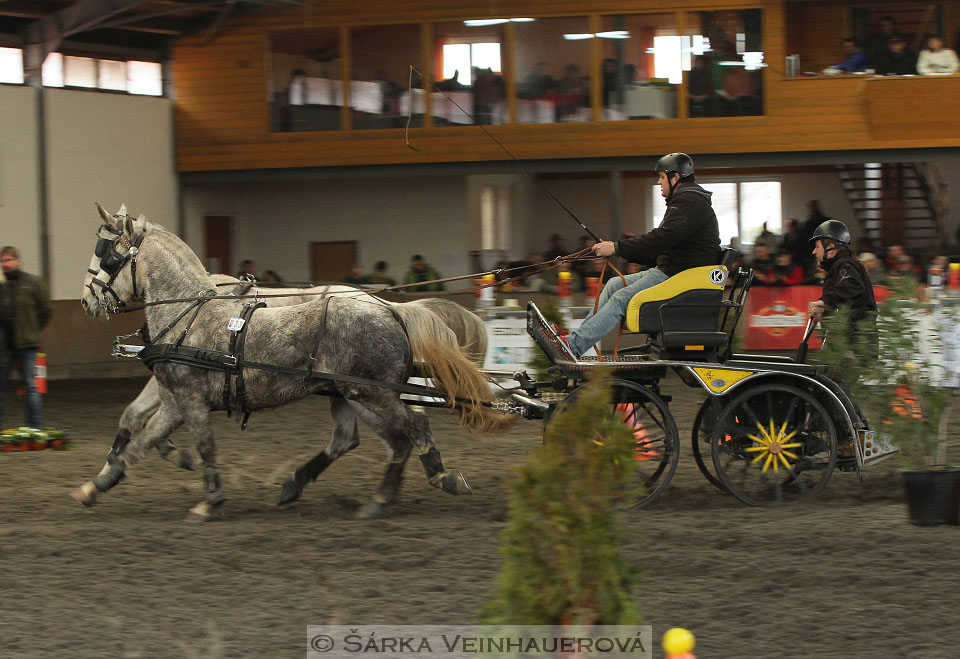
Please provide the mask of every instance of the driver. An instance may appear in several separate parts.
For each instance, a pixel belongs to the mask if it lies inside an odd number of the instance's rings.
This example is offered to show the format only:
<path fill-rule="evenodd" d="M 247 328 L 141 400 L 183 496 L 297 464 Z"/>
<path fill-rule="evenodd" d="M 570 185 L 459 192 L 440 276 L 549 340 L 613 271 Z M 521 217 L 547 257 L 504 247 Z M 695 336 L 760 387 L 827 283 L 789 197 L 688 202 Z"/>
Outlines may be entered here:
<path fill-rule="evenodd" d="M 574 354 L 580 356 L 616 326 L 624 316 L 630 300 L 636 293 L 660 283 L 676 273 L 689 268 L 716 264 L 720 246 L 718 222 L 711 204 L 711 193 L 695 183 L 694 166 L 690 156 L 683 153 L 671 153 L 660 158 L 655 168 L 661 193 L 666 202 L 667 209 L 660 225 L 644 235 L 613 241 L 603 241 L 593 246 L 593 253 L 603 257 L 618 255 L 629 261 L 652 267 L 644 271 L 625 276 L 625 286 L 619 277 L 610 280 L 604 287 L 599 297 L 596 314 L 589 315 L 578 329 L 561 338 L 566 341 Z"/>

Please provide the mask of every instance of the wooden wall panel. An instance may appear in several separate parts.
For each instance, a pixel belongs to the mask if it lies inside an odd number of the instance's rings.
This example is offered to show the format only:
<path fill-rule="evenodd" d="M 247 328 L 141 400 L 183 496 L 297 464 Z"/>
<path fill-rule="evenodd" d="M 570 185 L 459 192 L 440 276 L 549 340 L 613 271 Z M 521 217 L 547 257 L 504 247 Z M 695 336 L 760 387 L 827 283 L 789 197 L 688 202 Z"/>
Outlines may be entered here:
<path fill-rule="evenodd" d="M 202 35 L 179 42 L 173 53 L 179 170 L 189 171 L 506 160 L 508 156 L 477 126 L 411 129 L 410 140 L 417 150 L 407 147 L 403 129 L 344 132 L 270 133 L 268 90 L 270 34 L 279 30 L 364 23 L 401 23 L 429 19 L 443 20 L 496 15 L 582 15 L 589 12 L 663 11 L 662 4 L 644 1 L 601 1 L 590 5 L 566 0 L 500 3 L 494 15 L 485 3 L 454 0 L 424 3 L 420 0 L 371 0 L 361 3 L 330 0 L 287 11 L 262 10 L 227 25 L 210 44 L 201 45 Z M 884 103 L 887 93 L 906 99 L 919 97 L 960 102 L 960 78 L 877 80 L 860 77 L 824 78 L 783 78 L 784 58 L 788 52 L 806 52 L 801 68 L 824 67 L 837 59 L 849 12 L 845 2 L 809 2 L 787 5 L 782 0 L 726 1 L 681 0 L 680 10 L 692 10 L 762 6 L 764 10 L 765 88 L 766 113 L 763 117 L 497 126 L 488 128 L 517 158 L 585 158 L 651 155 L 678 150 L 700 153 L 727 153 L 960 146 L 960 119 L 944 110 L 933 119 L 916 122 L 908 132 L 895 130 L 899 122 L 888 117 L 910 116 Z"/>

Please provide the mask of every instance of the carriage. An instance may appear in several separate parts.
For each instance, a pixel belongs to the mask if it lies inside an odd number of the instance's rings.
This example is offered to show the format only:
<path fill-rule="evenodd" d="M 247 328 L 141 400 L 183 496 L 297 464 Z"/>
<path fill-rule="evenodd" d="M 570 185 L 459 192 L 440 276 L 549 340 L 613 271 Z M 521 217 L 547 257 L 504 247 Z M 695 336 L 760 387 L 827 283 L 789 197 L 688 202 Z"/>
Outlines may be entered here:
<path fill-rule="evenodd" d="M 629 329 L 651 337 L 644 354 L 619 353 L 611 359 L 575 357 L 532 302 L 527 307 L 527 332 L 552 361 L 550 382 L 534 382 L 524 373 L 515 375 L 519 385 L 510 396 L 526 416 L 546 418 L 576 401 L 594 370 L 601 367 L 613 373 L 608 412 L 629 426 L 636 439 L 634 454 L 637 475 L 644 493 L 633 503 L 640 507 L 662 495 L 678 467 L 681 439 L 669 407 L 670 396 L 661 393 L 660 383 L 672 370 L 686 386 L 703 389 L 707 395 L 693 421 L 691 451 L 700 470 L 711 483 L 751 506 L 814 497 L 824 488 L 834 471 L 855 472 L 892 456 L 897 450 L 876 433 L 839 384 L 828 376 L 824 367 L 805 363 L 806 343 L 814 324 L 810 323 L 796 358 L 734 353 L 732 337 L 741 317 L 754 274 L 744 268 L 730 275 L 735 250 L 724 250 L 717 265 L 687 269 L 660 284 L 639 292 L 629 303 L 625 322 Z"/>
<path fill-rule="evenodd" d="M 118 347 L 152 365 L 160 387 L 141 393 L 143 414 L 133 430 L 122 428 L 102 472 L 72 493 L 83 505 L 94 505 L 97 494 L 113 488 L 150 447 L 161 449 L 174 428 L 185 423 L 194 434 L 203 464 L 205 497 L 190 513 L 203 520 L 223 501 L 208 412 L 234 409 L 244 420 L 251 411 L 281 405 L 310 394 L 329 395 L 335 430 L 327 447 L 284 482 L 279 503 L 295 501 L 309 482 L 359 443 L 357 420 L 372 426 L 390 448 L 391 459 L 379 489 L 363 514 L 381 517 L 397 495 L 406 461 L 415 450 L 432 486 L 452 494 L 468 494 L 471 490 L 461 472 L 444 468 L 426 418 L 406 409 L 401 393 L 433 396 L 456 408 L 463 422 L 471 428 L 496 428 L 503 417 L 490 411 L 513 412 L 528 418 L 546 418 L 574 403 L 598 366 L 614 371 L 608 412 L 630 427 L 636 440 L 633 455 L 643 493 L 634 505 L 650 503 L 664 491 L 678 466 L 681 439 L 660 382 L 672 369 L 685 384 L 708 392 L 693 424 L 693 455 L 709 481 L 751 505 L 816 496 L 836 469 L 856 472 L 896 451 L 878 436 L 840 386 L 819 367 L 788 358 L 734 354 L 731 341 L 752 281 L 752 270 L 741 270 L 728 282 L 734 250 L 723 252 L 715 266 L 691 268 L 635 295 L 627 308 L 627 328 L 652 337 L 649 354 L 621 354 L 608 361 L 575 358 L 532 303 L 527 310 L 527 332 L 553 361 L 551 381 L 537 383 L 525 373 L 515 374 L 518 385 L 494 400 L 485 377 L 464 347 L 473 344 L 456 313 L 445 319 L 434 310 L 367 300 L 326 296 L 294 306 L 265 308 L 262 301 L 219 295 L 197 257 L 181 239 L 146 220 L 99 210 L 103 221 L 85 282 L 82 304 L 91 316 L 108 315 L 135 301 L 143 301 L 150 335 L 146 347 Z M 436 387 L 417 386 L 406 382 L 417 359 Z"/>

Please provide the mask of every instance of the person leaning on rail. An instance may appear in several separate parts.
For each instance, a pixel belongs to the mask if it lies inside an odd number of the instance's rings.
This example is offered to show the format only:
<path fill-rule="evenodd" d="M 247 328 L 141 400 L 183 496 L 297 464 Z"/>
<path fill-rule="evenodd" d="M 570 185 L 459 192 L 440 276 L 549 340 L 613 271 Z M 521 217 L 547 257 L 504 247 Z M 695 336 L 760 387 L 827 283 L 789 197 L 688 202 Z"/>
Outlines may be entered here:
<path fill-rule="evenodd" d="M 604 287 L 598 299 L 597 312 L 587 317 L 579 328 L 563 337 L 576 355 L 582 355 L 611 330 L 624 316 L 630 299 L 638 292 L 660 283 L 676 273 L 689 268 L 716 264 L 720 247 L 718 222 L 711 204 L 711 194 L 695 183 L 694 165 L 691 157 L 683 153 L 671 153 L 660 158 L 655 167 L 661 192 L 668 207 L 660 225 L 644 235 L 597 243 L 592 249 L 597 256 L 608 257 L 618 255 L 629 261 L 652 267 L 642 272 L 625 276 L 625 285 L 619 277 L 612 278 Z"/>

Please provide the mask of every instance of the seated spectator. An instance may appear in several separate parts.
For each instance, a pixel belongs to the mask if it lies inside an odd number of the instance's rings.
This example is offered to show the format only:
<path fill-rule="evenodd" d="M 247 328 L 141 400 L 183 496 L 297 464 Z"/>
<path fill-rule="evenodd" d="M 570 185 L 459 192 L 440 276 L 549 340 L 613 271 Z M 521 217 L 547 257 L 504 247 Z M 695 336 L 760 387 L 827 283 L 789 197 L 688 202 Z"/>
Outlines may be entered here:
<path fill-rule="evenodd" d="M 580 74 L 579 67 L 575 64 L 571 64 L 566 67 L 564 77 L 557 81 L 557 93 L 562 96 L 558 101 L 556 109 L 556 117 L 558 121 L 573 117 L 578 112 L 578 108 L 588 104 L 589 96 L 588 86 L 585 80 Z"/>
<path fill-rule="evenodd" d="M 267 270 L 264 274 L 263 279 L 263 283 L 283 283 L 282 278 L 275 271 L 271 270 Z"/>
<path fill-rule="evenodd" d="M 885 275 L 883 264 L 875 253 L 866 251 L 859 254 L 858 259 L 870 277 L 872 281 L 880 281 Z"/>
<path fill-rule="evenodd" d="M 341 279 L 341 282 L 357 286 L 363 286 L 370 283 L 368 278 L 364 275 L 360 264 L 355 263 L 351 268 L 351 271 L 348 275 Z"/>
<path fill-rule="evenodd" d="M 255 272 L 256 265 L 252 260 L 246 259 L 241 261 L 240 268 L 236 276 L 237 279 L 252 280 L 257 280 L 258 278 Z"/>
<path fill-rule="evenodd" d="M 848 38 L 843 40 L 843 49 L 846 59 L 832 66 L 832 68 L 849 73 L 863 72 L 871 66 L 867 55 L 858 45 L 853 39 Z"/>
<path fill-rule="evenodd" d="M 701 54 L 694 57 L 688 81 L 689 117 L 706 117 L 721 116 L 723 112 L 723 101 L 716 93 L 713 83 L 713 79 L 707 58 Z"/>
<path fill-rule="evenodd" d="M 443 282 L 435 281 L 441 279 L 440 274 L 430 265 L 425 261 L 422 255 L 417 254 L 412 257 L 410 270 L 406 273 L 404 280 L 404 284 L 412 284 L 420 282 L 431 282 L 418 286 L 414 286 L 404 289 L 408 292 L 432 292 L 445 290 L 445 286 Z"/>
<path fill-rule="evenodd" d="M 890 41 L 897 34 L 896 23 L 893 17 L 888 15 L 881 18 L 879 25 L 879 32 L 872 34 L 868 41 L 868 54 L 872 62 L 878 62 L 886 55 L 890 52 Z"/>
<path fill-rule="evenodd" d="M 917 63 L 916 58 L 912 52 L 906 48 L 906 44 L 900 36 L 896 35 L 890 38 L 888 51 L 879 56 L 875 72 L 879 75 L 913 75 L 917 73 Z"/>
<path fill-rule="evenodd" d="M 917 72 L 923 75 L 954 74 L 960 70 L 960 62 L 956 53 L 951 49 L 945 48 L 941 37 L 935 35 L 929 37 L 927 43 L 927 49 L 921 51 L 917 64 Z"/>
<path fill-rule="evenodd" d="M 776 254 L 774 264 L 771 271 L 772 275 L 772 285 L 781 286 L 799 285 L 804 283 L 807 274 L 801 265 L 794 263 L 791 252 L 785 249 L 781 249 Z"/>
<path fill-rule="evenodd" d="M 396 281 L 388 275 L 387 271 L 389 266 L 386 261 L 381 260 L 376 262 L 373 272 L 366 276 L 370 284 L 393 286 L 396 285 Z"/>
<path fill-rule="evenodd" d="M 804 241 L 804 235 L 799 222 L 796 218 L 789 218 L 786 224 L 786 230 L 783 235 L 781 244 L 782 248 L 790 252 L 794 263 L 800 265 L 805 269 L 810 261 L 805 257 L 811 251 L 808 241 Z"/>
<path fill-rule="evenodd" d="M 770 250 L 774 250 L 777 246 L 778 240 L 777 235 L 767 229 L 767 222 L 764 222 L 762 226 L 762 231 L 754 240 L 755 245 L 760 244 L 766 245 Z"/>
<path fill-rule="evenodd" d="M 522 85 L 520 85 L 519 94 L 520 98 L 536 98 L 545 95 L 554 91 L 556 86 L 554 79 L 549 75 L 547 63 L 542 60 L 536 64 L 534 69 L 527 77 Z"/>
<path fill-rule="evenodd" d="M 905 253 L 897 257 L 895 267 L 887 272 L 888 278 L 911 278 L 919 281 L 919 268 L 914 267 L 913 258 Z"/>
<path fill-rule="evenodd" d="M 569 253 L 563 244 L 563 239 L 561 235 L 557 234 L 552 234 L 549 239 L 549 246 L 543 255 L 543 261 L 550 261 Z"/>
<path fill-rule="evenodd" d="M 761 105 L 759 100 L 757 78 L 754 72 L 747 70 L 745 66 L 731 66 L 725 77 L 722 93 L 729 103 L 730 114 L 734 116 L 745 116 L 761 114 Z"/>
<path fill-rule="evenodd" d="M 752 264 L 754 271 L 754 281 L 753 285 L 776 285 L 776 281 L 773 269 L 775 264 L 771 256 L 770 249 L 766 244 L 761 243 L 754 246 Z"/>
<path fill-rule="evenodd" d="M 568 262 L 562 262 L 560 266 L 541 273 L 533 277 L 529 280 L 530 290 L 535 291 L 548 292 L 556 295 L 558 288 L 558 280 L 561 273 L 566 273 L 570 275 L 569 284 L 569 293 L 582 292 L 582 283 L 577 275 L 573 273 Z"/>

